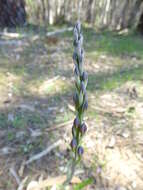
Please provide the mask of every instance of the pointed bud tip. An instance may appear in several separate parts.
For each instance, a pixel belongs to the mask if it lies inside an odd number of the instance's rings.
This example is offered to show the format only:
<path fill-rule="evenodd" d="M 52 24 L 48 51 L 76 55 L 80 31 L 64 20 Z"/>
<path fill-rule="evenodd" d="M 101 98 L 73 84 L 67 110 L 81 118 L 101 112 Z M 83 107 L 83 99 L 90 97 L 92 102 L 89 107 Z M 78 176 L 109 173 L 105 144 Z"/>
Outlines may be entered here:
<path fill-rule="evenodd" d="M 77 55 L 75 51 L 73 54 L 73 60 L 76 61 L 77 59 Z"/>
<path fill-rule="evenodd" d="M 77 127 L 78 127 L 80 123 L 78 117 L 76 117 L 74 121 L 74 126 Z"/>
<path fill-rule="evenodd" d="M 88 101 L 86 99 L 83 105 L 83 109 L 84 111 L 87 110 L 88 106 Z"/>
<path fill-rule="evenodd" d="M 83 147 L 81 146 L 79 146 L 78 149 L 78 154 L 79 156 L 83 155 L 84 151 Z"/>
<path fill-rule="evenodd" d="M 78 103 L 78 96 L 76 92 L 73 96 L 73 101 L 76 106 Z"/>
<path fill-rule="evenodd" d="M 82 76 L 82 80 L 85 81 L 88 79 L 88 75 L 87 72 L 84 71 Z"/>
<path fill-rule="evenodd" d="M 72 149 L 75 149 L 77 146 L 77 142 L 76 138 L 73 138 L 70 144 Z"/>
<path fill-rule="evenodd" d="M 86 93 L 86 89 L 83 81 L 81 83 L 81 90 L 84 95 Z"/>
<path fill-rule="evenodd" d="M 79 70 L 77 64 L 75 65 L 74 74 L 77 76 L 79 76 Z"/>
<path fill-rule="evenodd" d="M 79 20 L 76 22 L 75 28 L 76 27 L 79 33 L 80 33 L 81 29 L 81 24 Z"/>
<path fill-rule="evenodd" d="M 80 131 L 83 136 L 86 132 L 87 130 L 87 127 L 85 123 L 84 123 L 80 125 Z"/>

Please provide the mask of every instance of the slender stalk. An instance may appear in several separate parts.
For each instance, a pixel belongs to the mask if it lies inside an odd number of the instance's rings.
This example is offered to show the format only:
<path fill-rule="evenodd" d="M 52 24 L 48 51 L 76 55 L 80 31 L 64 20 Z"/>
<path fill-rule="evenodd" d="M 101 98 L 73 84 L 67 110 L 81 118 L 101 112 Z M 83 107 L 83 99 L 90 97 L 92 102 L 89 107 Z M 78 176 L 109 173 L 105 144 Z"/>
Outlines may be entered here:
<path fill-rule="evenodd" d="M 69 184 L 72 179 L 73 176 L 75 171 L 76 165 L 80 162 L 82 154 L 83 154 L 84 150 L 82 146 L 81 145 L 81 140 L 85 133 L 87 129 L 87 127 L 85 123 L 84 122 L 84 113 L 88 106 L 87 96 L 86 91 L 87 84 L 88 82 L 88 78 L 87 74 L 84 70 L 84 59 L 83 40 L 83 36 L 81 32 L 81 26 L 79 20 L 75 25 L 73 33 L 74 35 L 74 39 L 73 43 L 74 47 L 73 59 L 75 68 L 74 72 L 75 78 L 75 93 L 73 97 L 73 99 L 75 106 L 76 113 L 76 117 L 74 120 L 72 128 L 72 132 L 73 138 L 71 142 L 71 146 L 73 153 L 72 163 L 71 164 L 69 170 L 68 168 L 67 178 L 64 184 L 65 185 Z"/>
<path fill-rule="evenodd" d="M 73 177 L 75 171 L 76 163 L 74 159 L 73 159 L 71 163 L 70 167 L 67 173 L 67 178 L 63 185 L 65 186 L 69 184 L 71 181 Z"/>

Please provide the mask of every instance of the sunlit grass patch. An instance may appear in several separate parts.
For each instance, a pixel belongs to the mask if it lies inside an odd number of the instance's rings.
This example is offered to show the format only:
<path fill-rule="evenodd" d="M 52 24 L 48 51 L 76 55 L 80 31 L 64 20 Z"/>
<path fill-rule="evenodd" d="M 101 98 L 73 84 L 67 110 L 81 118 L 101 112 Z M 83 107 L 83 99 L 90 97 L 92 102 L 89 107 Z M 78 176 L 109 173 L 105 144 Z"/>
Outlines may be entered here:
<path fill-rule="evenodd" d="M 128 70 L 124 70 L 122 71 L 120 70 L 116 72 L 111 74 L 105 73 L 99 74 L 95 74 L 89 75 L 89 82 L 88 89 L 89 91 L 100 90 L 98 91 L 103 90 L 107 91 L 108 90 L 112 90 L 119 87 L 124 83 L 128 81 L 138 81 L 143 80 L 143 76 L 142 74 L 143 70 L 143 66 L 139 66 L 138 68 L 132 68 Z"/>
<path fill-rule="evenodd" d="M 134 56 L 138 58 L 143 58 L 143 45 L 142 47 L 143 40 L 141 36 L 133 34 L 123 35 L 118 35 L 114 33 L 110 32 L 97 33 L 96 31 L 92 30 L 85 29 L 84 31 L 85 35 L 85 41 L 88 43 L 85 43 L 85 47 L 88 53 L 96 50 L 96 51 L 100 53 L 105 53 L 114 56 Z"/>
<path fill-rule="evenodd" d="M 64 109 L 64 107 L 61 107 L 61 111 L 60 109 L 61 113 L 60 114 L 56 116 L 55 122 L 58 124 L 59 123 L 63 123 L 68 121 L 72 119 L 70 118 L 73 118 L 74 115 L 73 114 L 70 110 Z"/>
<path fill-rule="evenodd" d="M 80 184 L 76 185 L 75 184 L 73 190 L 80 190 L 84 189 L 88 186 L 94 183 L 94 179 L 92 178 L 87 179 L 83 180 Z"/>
<path fill-rule="evenodd" d="M 66 81 L 61 79 L 58 75 L 57 77 L 55 77 L 51 79 L 44 80 L 42 84 L 40 85 L 39 89 L 39 93 L 42 94 L 52 95 L 52 94 L 54 95 L 56 93 L 63 93 L 67 91 L 69 91 L 70 86 L 69 82 Z"/>

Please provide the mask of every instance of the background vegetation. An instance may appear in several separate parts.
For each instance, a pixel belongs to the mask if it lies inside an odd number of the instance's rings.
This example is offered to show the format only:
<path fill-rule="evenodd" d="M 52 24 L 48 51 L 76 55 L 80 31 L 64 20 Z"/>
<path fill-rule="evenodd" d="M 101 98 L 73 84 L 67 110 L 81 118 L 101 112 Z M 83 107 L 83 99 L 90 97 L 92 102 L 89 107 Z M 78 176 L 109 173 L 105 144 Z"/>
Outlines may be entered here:
<path fill-rule="evenodd" d="M 83 142 L 85 148 L 85 152 L 82 161 L 75 174 L 82 182 L 78 185 L 72 184 L 69 188 L 77 190 L 79 189 L 96 190 L 103 189 L 112 190 L 142 190 L 143 184 L 143 154 L 143 141 L 143 53 L 142 20 L 142 1 L 136 0 L 127 0 L 123 1 L 117 0 L 105 0 L 99 1 L 95 0 L 67 1 L 26 0 L 25 8 L 26 18 L 20 27 L 19 22 L 10 27 L 5 24 L 11 22 L 3 20 L 4 16 L 0 14 L 1 29 L 0 30 L 0 189 L 9 190 L 20 188 L 23 183 L 23 190 L 33 181 L 40 182 L 50 177 L 56 179 L 55 177 L 65 175 L 70 156 L 69 151 L 69 144 L 71 140 L 71 132 L 72 124 L 75 113 L 72 99 L 74 88 L 74 80 L 73 71 L 74 67 L 72 59 L 73 45 L 73 36 L 71 28 L 78 17 L 81 19 L 83 26 L 82 30 L 84 38 L 85 60 L 85 69 L 89 75 L 89 82 L 87 88 L 89 102 L 89 106 L 85 120 L 88 126 L 88 130 Z M 37 160 L 25 165 L 25 162 L 34 155 L 38 154 L 61 139 L 61 143 L 46 155 Z M 16 15 L 6 18 L 21 18 Z M 65 32 L 58 33 L 62 30 L 66 28 Z M 10 14 L 5 12 L 5 15 Z M 18 13 L 20 9 L 17 8 Z"/>

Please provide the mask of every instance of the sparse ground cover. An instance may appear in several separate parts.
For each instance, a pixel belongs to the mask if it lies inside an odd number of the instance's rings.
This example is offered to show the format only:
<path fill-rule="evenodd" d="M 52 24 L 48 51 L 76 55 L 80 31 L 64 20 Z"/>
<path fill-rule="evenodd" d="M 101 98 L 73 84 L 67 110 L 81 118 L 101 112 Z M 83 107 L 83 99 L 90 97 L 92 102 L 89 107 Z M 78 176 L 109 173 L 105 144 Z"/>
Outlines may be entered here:
<path fill-rule="evenodd" d="M 68 145 L 70 141 L 72 120 L 74 116 L 74 111 L 72 99 L 74 78 L 73 73 L 72 50 L 72 32 L 65 33 L 56 37 L 47 38 L 44 31 L 39 30 L 39 34 L 27 29 L 25 37 L 22 37 L 23 33 L 20 29 L 20 38 L 10 39 L 0 39 L 0 188 L 6 190 L 11 190 L 16 188 L 17 184 L 10 172 L 10 168 L 14 167 L 20 177 L 21 180 L 28 176 L 28 182 L 35 180 L 44 179 L 48 177 L 60 175 L 65 173 L 67 160 L 69 159 Z M 89 74 L 88 94 L 89 100 L 89 107 L 87 114 L 88 131 L 84 141 L 86 150 L 84 156 L 83 161 L 80 167 L 77 171 L 82 180 L 93 177 L 97 181 L 86 189 L 117 189 L 121 188 L 142 190 L 143 184 L 142 172 L 143 166 L 143 106 L 143 38 L 136 34 L 118 34 L 106 32 L 102 33 L 97 33 L 94 29 L 86 28 L 83 30 L 85 38 L 85 68 Z M 23 168 L 23 163 L 33 155 L 43 150 L 58 139 L 64 139 L 63 144 L 46 156 L 34 162 Z"/>

